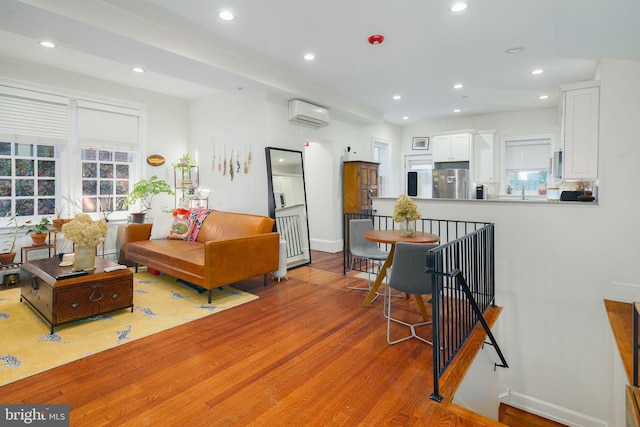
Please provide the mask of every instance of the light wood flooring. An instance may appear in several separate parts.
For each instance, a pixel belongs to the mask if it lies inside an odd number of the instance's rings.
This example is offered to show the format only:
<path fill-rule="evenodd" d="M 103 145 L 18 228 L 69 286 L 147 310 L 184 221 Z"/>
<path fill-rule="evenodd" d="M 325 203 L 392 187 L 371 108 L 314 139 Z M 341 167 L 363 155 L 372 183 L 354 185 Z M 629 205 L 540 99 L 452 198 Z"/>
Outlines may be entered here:
<path fill-rule="evenodd" d="M 432 392 L 432 347 L 414 339 L 393 346 L 386 344 L 386 324 L 382 312 L 382 301 L 377 301 L 367 308 L 362 308 L 365 292 L 345 289 L 346 278 L 342 276 L 342 254 L 312 253 L 313 264 L 289 271 L 289 281 L 270 281 L 265 288 L 260 277 L 233 285 L 259 296 L 258 300 L 68 364 L 0 388 L 0 402 L 41 404 L 64 403 L 71 405 L 71 426 L 131 426 L 152 425 L 175 426 L 453 426 L 504 426 L 449 402 L 484 339 L 484 333 L 475 333 L 446 373 L 441 387 L 445 400 L 439 404 L 428 399 Z M 415 301 L 397 298 L 400 309 L 414 310 Z M 496 308 L 487 313 L 490 325 L 494 322 L 500 310 Z"/>

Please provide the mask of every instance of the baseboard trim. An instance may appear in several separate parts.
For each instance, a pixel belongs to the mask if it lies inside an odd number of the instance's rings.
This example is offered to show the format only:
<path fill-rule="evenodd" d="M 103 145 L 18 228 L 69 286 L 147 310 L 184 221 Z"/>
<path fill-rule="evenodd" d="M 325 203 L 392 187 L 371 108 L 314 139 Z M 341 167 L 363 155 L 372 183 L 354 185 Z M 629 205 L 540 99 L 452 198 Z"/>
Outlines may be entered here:
<path fill-rule="evenodd" d="M 343 250 L 343 240 L 335 240 L 333 241 L 317 239 L 310 239 L 310 249 L 329 253 L 335 253 L 339 252 Z"/>
<path fill-rule="evenodd" d="M 606 290 L 606 299 L 630 303 L 640 300 L 640 284 L 634 283 L 611 281 L 608 286 Z"/>
<path fill-rule="evenodd" d="M 607 427 L 608 423 L 604 420 L 599 419 L 547 402 L 510 390 L 499 395 L 499 401 L 517 408 L 553 421 L 564 424 L 571 427 Z"/>

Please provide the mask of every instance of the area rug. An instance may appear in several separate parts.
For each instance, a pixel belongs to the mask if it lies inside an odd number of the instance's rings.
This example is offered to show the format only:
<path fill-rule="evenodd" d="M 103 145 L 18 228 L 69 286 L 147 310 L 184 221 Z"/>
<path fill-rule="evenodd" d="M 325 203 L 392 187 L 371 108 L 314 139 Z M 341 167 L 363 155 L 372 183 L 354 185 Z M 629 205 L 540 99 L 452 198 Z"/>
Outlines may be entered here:
<path fill-rule="evenodd" d="M 208 292 L 199 293 L 179 282 L 174 277 L 167 275 L 156 276 L 145 271 L 134 274 L 134 309 L 133 314 L 130 308 L 62 325 L 56 326 L 52 335 L 49 326 L 28 304 L 19 302 L 20 292 L 18 288 L 0 292 L 0 386 L 55 367 L 164 330 L 241 305 L 259 297 L 227 286 L 214 290 L 212 294 L 212 303 L 208 305 Z"/>

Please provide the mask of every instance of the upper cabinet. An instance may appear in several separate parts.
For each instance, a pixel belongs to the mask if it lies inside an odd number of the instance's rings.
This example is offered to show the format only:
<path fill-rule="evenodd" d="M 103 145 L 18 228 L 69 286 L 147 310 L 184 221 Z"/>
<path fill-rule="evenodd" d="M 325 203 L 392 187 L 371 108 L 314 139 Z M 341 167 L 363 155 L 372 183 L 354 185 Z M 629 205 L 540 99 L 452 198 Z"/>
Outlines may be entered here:
<path fill-rule="evenodd" d="M 464 134 L 440 135 L 433 137 L 433 162 L 439 162 L 468 161 L 470 160 L 471 141 L 471 133 L 462 133 Z"/>
<path fill-rule="evenodd" d="M 476 183 L 492 183 L 499 182 L 497 170 L 498 163 L 496 158 L 498 151 L 495 146 L 496 142 L 496 136 L 494 131 L 488 131 L 486 132 L 480 132 L 474 136 L 474 159 L 473 163 L 474 177 Z"/>
<path fill-rule="evenodd" d="M 599 82 L 587 82 L 563 87 L 563 155 L 564 179 L 598 179 L 598 143 L 599 121 Z"/>

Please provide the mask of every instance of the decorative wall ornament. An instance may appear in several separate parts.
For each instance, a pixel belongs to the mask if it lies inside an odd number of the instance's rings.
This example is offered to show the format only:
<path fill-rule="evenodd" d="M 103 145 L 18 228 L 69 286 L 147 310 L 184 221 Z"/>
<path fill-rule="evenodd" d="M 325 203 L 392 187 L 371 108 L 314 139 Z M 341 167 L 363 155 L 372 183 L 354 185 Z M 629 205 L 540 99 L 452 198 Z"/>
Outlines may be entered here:
<path fill-rule="evenodd" d="M 246 154 L 242 154 L 242 150 L 233 147 L 227 157 L 227 149 L 226 144 L 223 145 L 222 152 L 216 151 L 216 147 L 212 144 L 213 153 L 212 156 L 211 171 L 215 173 L 216 171 L 224 176 L 228 175 L 231 181 L 239 177 L 240 175 L 249 173 L 251 169 L 252 155 L 250 147 L 246 149 Z"/>
<path fill-rule="evenodd" d="M 158 154 L 154 154 L 147 157 L 147 163 L 151 166 L 160 166 L 164 164 L 166 159 L 162 156 Z"/>

